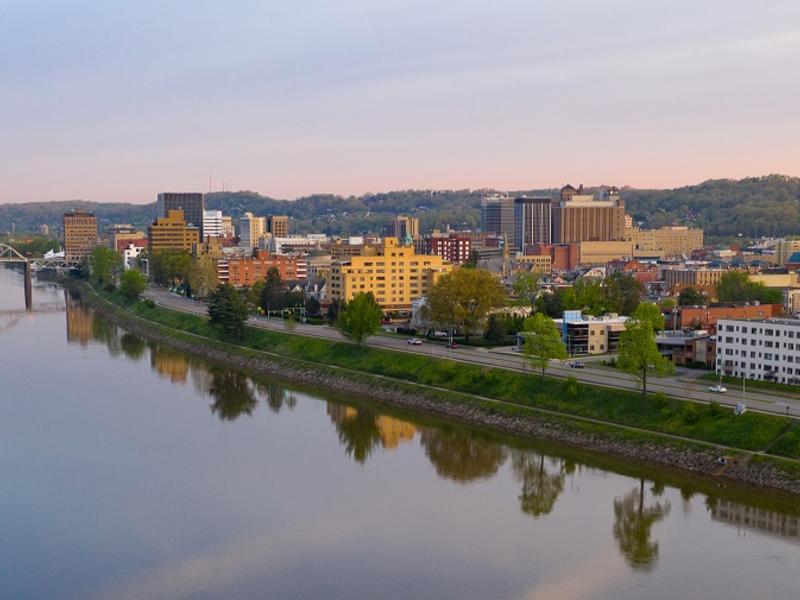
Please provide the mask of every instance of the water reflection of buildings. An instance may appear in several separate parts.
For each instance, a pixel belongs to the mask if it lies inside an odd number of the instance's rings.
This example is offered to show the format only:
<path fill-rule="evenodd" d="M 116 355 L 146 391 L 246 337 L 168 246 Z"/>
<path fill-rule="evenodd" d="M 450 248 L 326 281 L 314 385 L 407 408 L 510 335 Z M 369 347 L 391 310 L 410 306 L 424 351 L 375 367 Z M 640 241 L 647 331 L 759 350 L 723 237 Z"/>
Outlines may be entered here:
<path fill-rule="evenodd" d="M 791 539 L 795 542 L 800 542 L 800 517 L 767 510 L 728 500 L 710 498 L 708 502 L 712 520 L 718 521 L 734 525 L 739 528 Z"/>
<path fill-rule="evenodd" d="M 184 354 L 167 349 L 154 344 L 151 348 L 151 365 L 154 371 L 163 376 L 168 378 L 173 382 L 179 382 L 183 383 L 187 381 L 189 370 L 189 362 L 187 358 Z"/>
<path fill-rule="evenodd" d="M 89 342 L 93 337 L 94 331 L 94 317 L 93 313 L 81 306 L 78 300 L 72 299 L 68 293 L 65 294 L 66 302 L 66 312 L 67 340 L 71 343 L 77 342 L 82 346 L 87 346 Z"/>
<path fill-rule="evenodd" d="M 384 448 L 393 449 L 397 448 L 399 444 L 413 440 L 417 430 L 413 424 L 385 415 L 378 415 L 373 419 L 381 444 Z M 355 407 L 328 402 L 327 413 L 335 424 L 340 424 L 349 420 L 356 420 L 359 416 L 359 410 Z"/>

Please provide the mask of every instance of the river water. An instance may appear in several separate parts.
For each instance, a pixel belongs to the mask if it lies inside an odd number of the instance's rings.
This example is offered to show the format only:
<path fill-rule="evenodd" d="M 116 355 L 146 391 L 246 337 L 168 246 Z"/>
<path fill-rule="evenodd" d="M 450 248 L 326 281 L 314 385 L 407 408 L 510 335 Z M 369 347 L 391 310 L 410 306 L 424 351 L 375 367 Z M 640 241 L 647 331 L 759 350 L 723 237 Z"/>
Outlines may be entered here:
<path fill-rule="evenodd" d="M 352 598 L 625 599 L 751 599 L 800 597 L 800 509 L 797 501 L 726 487 L 563 448 L 525 443 L 464 427 L 393 411 L 361 400 L 247 376 L 144 341 L 91 314 L 56 285 L 36 282 L 33 313 L 25 313 L 21 275 L 0 267 L 0 595 L 5 598 Z"/>

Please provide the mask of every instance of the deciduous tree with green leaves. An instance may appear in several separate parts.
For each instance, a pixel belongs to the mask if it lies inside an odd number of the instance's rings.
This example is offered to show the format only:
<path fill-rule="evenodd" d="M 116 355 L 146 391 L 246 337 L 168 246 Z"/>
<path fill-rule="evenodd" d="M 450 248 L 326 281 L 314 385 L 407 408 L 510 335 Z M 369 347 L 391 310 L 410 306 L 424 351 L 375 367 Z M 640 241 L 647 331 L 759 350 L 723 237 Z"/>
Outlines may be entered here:
<path fill-rule="evenodd" d="M 93 249 L 90 259 L 91 276 L 104 287 L 109 289 L 113 288 L 115 276 L 122 269 L 122 256 L 117 252 L 107 247 L 99 246 Z"/>
<path fill-rule="evenodd" d="M 618 345 L 619 358 L 617 362 L 619 368 L 631 375 L 641 382 L 643 396 L 647 391 L 647 375 L 651 372 L 658 376 L 668 375 L 674 373 L 674 366 L 670 360 L 662 356 L 657 347 L 656 340 L 656 331 L 663 329 L 664 325 L 664 317 L 657 305 L 652 303 L 641 303 L 627 321 L 625 330 L 620 335 Z"/>
<path fill-rule="evenodd" d="M 341 308 L 337 322 L 337 326 L 345 337 L 356 343 L 361 345 L 366 338 L 374 334 L 379 330 L 383 313 L 381 307 L 375 300 L 372 294 L 363 292 L 357 294 Z"/>
<path fill-rule="evenodd" d="M 547 366 L 551 360 L 562 360 L 567 358 L 567 353 L 555 322 L 550 318 L 541 313 L 537 313 L 523 322 L 523 330 L 525 338 L 524 353 L 525 358 L 535 367 L 541 371 L 541 376 L 544 377 Z"/>
<path fill-rule="evenodd" d="M 121 276 L 120 290 L 128 299 L 135 300 L 145 291 L 147 284 L 147 279 L 142 273 L 133 269 L 131 269 L 124 272 Z"/>
<path fill-rule="evenodd" d="M 466 269 L 462 268 L 441 276 L 429 293 L 423 312 L 425 318 L 442 329 L 454 328 L 468 337 L 481 331 L 487 314 L 491 310 L 503 305 L 506 297 L 504 287 L 491 273 L 483 269 Z"/>

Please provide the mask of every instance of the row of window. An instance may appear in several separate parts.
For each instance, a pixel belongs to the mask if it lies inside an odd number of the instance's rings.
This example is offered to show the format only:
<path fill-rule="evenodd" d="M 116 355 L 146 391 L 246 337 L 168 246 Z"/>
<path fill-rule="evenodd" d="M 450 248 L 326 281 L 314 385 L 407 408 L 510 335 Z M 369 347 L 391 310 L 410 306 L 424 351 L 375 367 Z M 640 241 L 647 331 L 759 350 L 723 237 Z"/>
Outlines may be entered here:
<path fill-rule="evenodd" d="M 781 337 L 781 330 L 779 329 L 764 328 L 750 327 L 749 334 L 761 334 L 769 336 Z M 743 325 L 742 326 L 726 325 L 724 330 L 727 332 L 734 332 L 748 333 L 748 327 Z M 791 338 L 795 338 L 795 331 L 789 330 L 785 332 L 785 336 Z M 800 331 L 796 337 L 800 338 Z"/>

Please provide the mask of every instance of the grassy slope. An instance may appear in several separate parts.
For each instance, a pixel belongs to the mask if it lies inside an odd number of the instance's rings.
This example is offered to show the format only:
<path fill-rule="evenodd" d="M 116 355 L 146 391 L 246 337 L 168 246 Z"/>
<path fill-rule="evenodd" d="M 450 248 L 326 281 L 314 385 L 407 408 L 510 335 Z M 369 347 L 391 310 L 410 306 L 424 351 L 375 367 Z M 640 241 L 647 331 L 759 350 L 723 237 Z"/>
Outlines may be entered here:
<path fill-rule="evenodd" d="M 670 434 L 756 451 L 768 448 L 775 454 L 800 458 L 800 441 L 793 431 L 783 436 L 791 422 L 784 418 L 750 412 L 740 417 L 734 417 L 731 411 L 654 395 L 643 397 L 639 393 L 580 385 L 577 395 L 567 393 L 563 381 L 439 359 L 366 347 L 359 348 L 350 344 L 257 329 L 247 328 L 241 345 L 278 354 L 285 357 L 351 369 L 367 373 L 515 403 L 523 407 L 535 407 Z M 169 327 L 219 340 L 218 334 L 203 318 L 158 307 L 151 308 L 142 303 L 135 303 L 128 308 L 134 314 Z M 119 305 L 125 301 L 115 293 L 111 298 Z"/>

